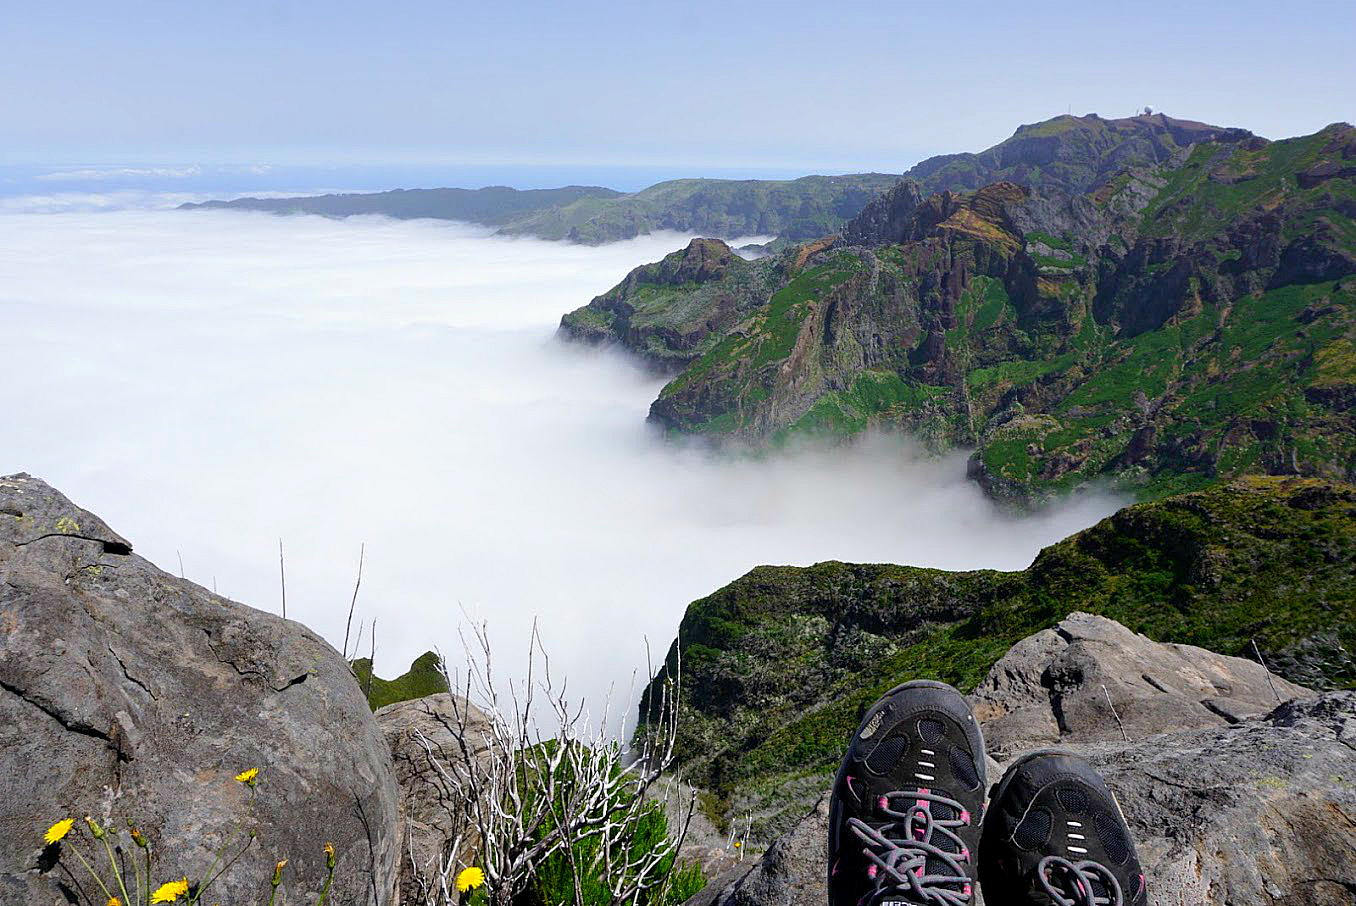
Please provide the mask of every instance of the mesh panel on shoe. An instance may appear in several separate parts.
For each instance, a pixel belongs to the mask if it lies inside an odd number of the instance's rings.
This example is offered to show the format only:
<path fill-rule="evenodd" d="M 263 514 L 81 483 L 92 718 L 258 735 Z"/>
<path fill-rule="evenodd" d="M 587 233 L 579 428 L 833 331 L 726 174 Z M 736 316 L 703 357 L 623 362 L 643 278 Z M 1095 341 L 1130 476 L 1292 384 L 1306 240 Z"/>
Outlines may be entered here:
<path fill-rule="evenodd" d="M 1120 821 L 1115 817 L 1104 812 L 1099 812 L 1094 813 L 1092 822 L 1097 834 L 1110 858 L 1117 863 L 1124 863 L 1130 854 L 1130 845 Z"/>
<path fill-rule="evenodd" d="M 1082 790 L 1071 788 L 1057 790 L 1056 796 L 1061 806 L 1068 811 L 1074 814 L 1081 814 L 1087 809 L 1087 796 Z"/>
<path fill-rule="evenodd" d="M 1042 846 L 1048 841 L 1052 828 L 1052 817 L 1050 813 L 1042 809 L 1038 809 L 1030 811 L 1017 827 L 1013 836 L 1014 842 L 1021 848 L 1031 850 Z"/>
<path fill-rule="evenodd" d="M 919 721 L 918 729 L 920 734 L 924 741 L 931 745 L 935 745 L 945 740 L 945 725 L 940 721 L 929 718 L 925 718 Z"/>
<path fill-rule="evenodd" d="M 905 739 L 895 736 L 883 740 L 865 759 L 867 766 L 872 770 L 878 773 L 886 772 L 896 765 L 900 759 L 906 747 Z"/>
<path fill-rule="evenodd" d="M 967 789 L 973 789 L 979 785 L 978 773 L 973 760 L 971 756 L 959 747 L 951 746 L 949 753 L 949 760 L 952 770 L 956 777 L 964 783 Z"/>

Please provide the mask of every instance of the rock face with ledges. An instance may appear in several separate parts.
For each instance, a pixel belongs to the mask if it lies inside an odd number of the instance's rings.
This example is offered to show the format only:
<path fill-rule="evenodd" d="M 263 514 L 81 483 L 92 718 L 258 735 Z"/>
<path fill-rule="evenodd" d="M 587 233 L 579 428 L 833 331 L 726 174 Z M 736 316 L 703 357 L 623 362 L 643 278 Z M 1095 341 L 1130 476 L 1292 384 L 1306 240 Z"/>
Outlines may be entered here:
<path fill-rule="evenodd" d="M 340 858 L 330 901 L 348 904 L 390 904 L 395 888 L 397 790 L 389 753 L 360 690 L 339 653 L 305 627 L 212 594 L 132 554 L 130 543 L 39 479 L 22 474 L 0 478 L 0 768 L 6 792 L 0 803 L 0 902 L 22 906 L 47 906 L 60 901 L 59 874 L 36 868 L 42 832 L 60 817 L 132 818 L 157 847 L 159 880 L 200 875 L 242 821 L 258 827 L 258 842 L 211 888 L 211 902 L 256 902 L 271 875 L 274 860 L 288 858 L 287 881 L 277 897 L 281 904 L 311 903 L 325 877 L 323 843 L 333 842 Z M 255 793 L 232 777 L 249 766 L 261 769 Z"/>
<path fill-rule="evenodd" d="M 1223 656 L 1195 646 L 1156 643 L 1108 618 L 1074 612 L 1054 627 L 1020 641 L 992 669 L 970 698 L 977 717 L 983 722 L 989 751 L 999 757 L 1076 738 L 1082 742 L 1122 740 L 1124 734 L 1135 740 L 1170 727 L 1181 729 L 1226 725 L 1270 711 L 1283 700 L 1312 696 L 1312 691 L 1268 674 L 1261 664 L 1241 658 Z"/>

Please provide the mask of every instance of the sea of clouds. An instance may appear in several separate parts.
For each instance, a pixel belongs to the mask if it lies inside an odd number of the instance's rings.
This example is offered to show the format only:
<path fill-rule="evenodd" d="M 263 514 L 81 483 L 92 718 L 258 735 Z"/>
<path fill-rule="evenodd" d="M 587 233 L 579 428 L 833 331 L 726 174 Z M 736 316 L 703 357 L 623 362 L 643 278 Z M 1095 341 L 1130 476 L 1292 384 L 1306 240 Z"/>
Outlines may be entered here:
<path fill-rule="evenodd" d="M 761 564 L 807 564 L 830 559 L 904 563 L 950 568 L 1024 568 L 1042 547 L 1109 514 L 1121 501 L 1092 493 L 1026 519 L 1002 515 L 964 477 L 964 454 L 929 459 L 901 437 L 874 437 L 847 447 L 808 449 L 760 460 L 729 458 L 666 442 L 645 425 L 646 410 L 663 383 L 618 353 L 578 348 L 554 337 L 559 317 L 617 282 L 629 269 L 679 247 L 689 238 L 668 233 L 600 247 L 489 236 L 486 230 L 441 222 L 283 217 L 245 212 L 123 210 L 67 213 L 0 212 L 0 321 L 4 326 L 6 398 L 0 472 L 27 471 L 47 480 L 106 521 L 161 567 L 264 610 L 279 609 L 278 541 L 285 544 L 288 612 L 340 647 L 361 545 L 367 550 L 357 620 L 376 623 L 378 673 L 393 676 L 432 646 L 460 662 L 458 631 L 468 617 L 489 622 L 504 676 L 521 670 L 529 628 L 537 620 L 554 669 L 597 706 L 614 683 L 621 699 L 649 644 L 661 659 L 687 604 Z"/>

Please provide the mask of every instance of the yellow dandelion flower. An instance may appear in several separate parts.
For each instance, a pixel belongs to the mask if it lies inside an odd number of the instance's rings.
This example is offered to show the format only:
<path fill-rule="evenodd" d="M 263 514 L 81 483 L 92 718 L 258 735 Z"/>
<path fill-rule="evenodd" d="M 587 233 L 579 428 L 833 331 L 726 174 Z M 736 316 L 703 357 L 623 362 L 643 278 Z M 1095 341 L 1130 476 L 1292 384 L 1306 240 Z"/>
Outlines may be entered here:
<path fill-rule="evenodd" d="M 46 845 L 51 845 L 57 843 L 67 836 L 74 824 L 74 819 L 70 818 L 66 818 L 57 822 L 46 831 L 43 838 Z"/>
<path fill-rule="evenodd" d="M 326 842 L 323 848 L 326 858 L 326 864 L 328 869 L 334 869 L 336 861 L 336 854 L 334 846 L 331 842 Z"/>
<path fill-rule="evenodd" d="M 484 882 L 484 872 L 478 867 L 472 866 L 460 871 L 455 880 L 456 887 L 459 893 L 464 893 L 482 886 Z"/>
<path fill-rule="evenodd" d="M 236 775 L 234 779 L 239 782 L 248 785 L 252 787 L 256 785 L 256 780 L 259 773 L 259 768 L 250 768 Z"/>
<path fill-rule="evenodd" d="M 167 882 L 156 889 L 152 895 L 150 903 L 154 904 L 175 902 L 179 897 L 187 894 L 189 886 L 186 877 L 176 881 Z"/>
<path fill-rule="evenodd" d="M 122 906 L 121 902 L 118 897 L 115 896 L 110 898 L 107 902 L 106 906 Z"/>

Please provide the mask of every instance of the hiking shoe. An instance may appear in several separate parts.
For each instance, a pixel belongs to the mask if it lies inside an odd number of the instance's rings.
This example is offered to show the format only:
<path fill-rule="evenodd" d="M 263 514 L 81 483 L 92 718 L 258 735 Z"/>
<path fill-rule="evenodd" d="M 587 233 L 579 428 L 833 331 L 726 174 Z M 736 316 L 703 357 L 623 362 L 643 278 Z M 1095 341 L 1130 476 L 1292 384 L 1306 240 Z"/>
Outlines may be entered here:
<path fill-rule="evenodd" d="M 830 802 L 828 891 L 830 906 L 881 906 L 885 904 L 931 904 L 963 906 L 974 902 L 975 862 L 986 789 L 985 751 L 981 731 L 963 697 L 952 687 L 932 681 L 912 681 L 890 691 L 867 712 L 852 739 L 834 783 Z"/>
<path fill-rule="evenodd" d="M 980 846 L 979 874 L 987 906 L 1142 906 L 1148 901 L 1145 880 L 1128 827 L 1112 791 L 1091 764 L 1076 756 L 1052 752 L 1038 752 L 1018 760 L 1008 769 L 993 792 Z"/>

